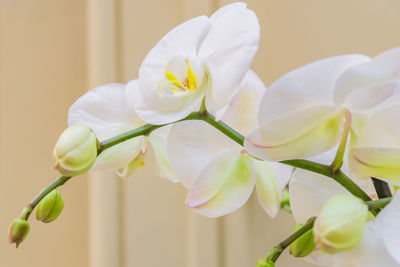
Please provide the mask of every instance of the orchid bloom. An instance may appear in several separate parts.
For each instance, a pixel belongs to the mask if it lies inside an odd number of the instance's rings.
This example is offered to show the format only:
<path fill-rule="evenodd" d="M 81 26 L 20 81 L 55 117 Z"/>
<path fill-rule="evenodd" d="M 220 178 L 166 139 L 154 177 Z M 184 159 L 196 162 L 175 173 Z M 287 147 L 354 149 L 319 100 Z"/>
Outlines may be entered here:
<path fill-rule="evenodd" d="M 246 150 L 254 156 L 269 160 L 281 160 L 310 157 L 328 150 L 335 146 L 344 135 L 346 127 L 351 127 L 352 136 L 358 137 L 363 127 L 365 117 L 382 108 L 398 93 L 400 82 L 400 48 L 396 48 L 383 53 L 372 59 L 362 55 L 345 55 L 324 59 L 310 64 L 288 73 L 271 85 L 270 89 L 265 92 L 259 112 L 259 122 L 261 126 L 247 137 L 245 143 Z"/>
<path fill-rule="evenodd" d="M 223 134 L 203 121 L 183 121 L 173 125 L 168 138 L 168 156 L 173 169 L 181 183 L 189 190 L 186 201 L 186 205 L 198 213 L 210 217 L 216 217 L 224 215 L 238 209 L 248 200 L 255 186 L 260 204 L 271 217 L 275 216 L 280 209 L 280 195 L 292 172 L 292 168 L 281 164 L 256 160 L 246 153 L 241 146 L 229 139 Z M 232 100 L 222 117 L 226 123 L 238 130 L 243 134 L 252 131 L 257 125 L 255 117 L 262 93 L 265 89 L 264 85 L 252 71 L 248 71 Z"/>
<path fill-rule="evenodd" d="M 325 253 L 317 248 L 317 249 L 305 259 L 320 266 L 339 267 L 393 267 L 400 266 L 400 245 L 398 240 L 400 240 L 400 227 L 398 224 L 400 217 L 400 194 L 396 194 L 392 202 L 379 213 L 375 220 L 366 222 L 362 240 L 355 248 L 334 254 Z M 319 174 L 313 173 L 305 170 L 297 169 L 294 173 L 289 185 L 290 199 L 292 209 L 294 217 L 297 222 L 305 222 L 309 217 L 318 216 L 320 210 L 326 201 L 331 197 L 338 194 L 350 194 L 340 185 L 334 181 L 326 178 Z M 362 183 L 361 186 L 368 194 L 373 195 L 373 187 L 369 184 L 362 181 L 355 180 L 355 182 Z M 343 172 L 348 173 L 347 165 Z"/>
<path fill-rule="evenodd" d="M 139 77 L 140 97 L 137 101 L 136 108 L 137 115 L 146 122 L 153 124 L 164 124 L 180 120 L 192 112 L 198 110 L 204 97 L 206 97 L 206 108 L 219 119 L 225 108 L 229 104 L 235 89 L 244 76 L 258 48 L 259 36 L 259 23 L 255 13 L 246 8 L 246 3 L 235 3 L 223 7 L 217 11 L 210 17 L 202 16 L 194 18 L 178 26 L 165 35 L 146 56 L 139 70 Z"/>
<path fill-rule="evenodd" d="M 70 107 L 68 117 L 69 125 L 80 124 L 91 128 L 99 140 L 101 142 L 107 139 L 144 125 L 144 123 L 135 113 L 135 104 L 138 92 L 138 85 L 137 80 L 132 80 L 127 86 L 120 84 L 106 84 L 93 89 L 81 97 Z M 97 158 L 91 171 L 110 170 L 115 170 L 118 175 L 122 177 L 128 177 L 138 168 L 144 165 L 149 149 L 153 151 L 158 167 L 158 174 L 176 183 L 176 178 L 167 159 L 166 150 L 166 137 L 169 131 L 169 127 L 164 127 L 154 131 L 148 136 L 139 136 L 116 145 L 102 152 Z"/>
<path fill-rule="evenodd" d="M 400 106 L 400 101 L 391 106 L 374 113 L 366 122 L 363 130 L 358 141 L 353 143 L 349 155 L 349 166 L 352 174 L 361 179 L 366 179 L 373 177 L 384 179 L 393 184 L 400 185 L 400 119 Z"/>

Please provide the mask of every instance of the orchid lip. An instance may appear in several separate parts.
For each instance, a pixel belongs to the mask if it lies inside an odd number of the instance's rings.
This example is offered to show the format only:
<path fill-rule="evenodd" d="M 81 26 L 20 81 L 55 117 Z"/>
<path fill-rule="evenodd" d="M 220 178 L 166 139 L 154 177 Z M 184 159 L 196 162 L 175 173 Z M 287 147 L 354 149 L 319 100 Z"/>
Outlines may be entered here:
<path fill-rule="evenodd" d="M 157 93 L 161 96 L 173 96 L 191 93 L 198 89 L 202 85 L 205 72 L 204 68 L 200 62 L 195 58 L 179 56 L 175 56 L 168 61 L 165 67 L 165 76 L 166 80 L 161 83 L 157 83 L 156 86 Z"/>

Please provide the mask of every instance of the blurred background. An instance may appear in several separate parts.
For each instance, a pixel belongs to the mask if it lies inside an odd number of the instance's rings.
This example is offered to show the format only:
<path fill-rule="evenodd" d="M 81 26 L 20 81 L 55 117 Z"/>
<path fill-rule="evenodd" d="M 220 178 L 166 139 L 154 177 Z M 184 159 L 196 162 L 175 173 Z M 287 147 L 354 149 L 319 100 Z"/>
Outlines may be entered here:
<path fill-rule="evenodd" d="M 48 225 L 36 222 L 32 215 L 30 235 L 18 249 L 8 244 L 6 234 L 10 222 L 35 195 L 59 175 L 53 169 L 52 151 L 54 143 L 67 125 L 67 108 L 87 90 L 101 84 L 111 82 L 126 82 L 136 77 L 141 62 L 147 52 L 171 28 L 191 17 L 212 12 L 231 1 L 207 0 L 0 0 L 0 234 L 0 267 L 52 266 L 65 267 L 108 267 L 155 266 L 178 267 L 253 267 L 257 259 L 264 256 L 268 250 L 291 232 L 295 222 L 283 210 L 275 220 L 271 219 L 263 212 L 254 197 L 237 212 L 219 219 L 208 219 L 195 215 L 184 207 L 185 191 L 179 186 L 153 176 L 150 163 L 128 180 L 116 178 L 111 172 L 94 177 L 82 176 L 73 179 L 60 190 L 66 202 L 64 211 L 59 219 Z M 247 3 L 259 16 L 262 30 L 260 48 L 252 67 L 267 85 L 284 73 L 317 59 L 347 53 L 361 53 L 374 56 L 381 51 L 400 45 L 400 0 L 339 0 L 331 1 L 309 0 L 296 1 L 284 0 L 252 0 Z M 284 254 L 278 261 L 281 267 L 297 266 L 303 267 L 312 265 Z"/>

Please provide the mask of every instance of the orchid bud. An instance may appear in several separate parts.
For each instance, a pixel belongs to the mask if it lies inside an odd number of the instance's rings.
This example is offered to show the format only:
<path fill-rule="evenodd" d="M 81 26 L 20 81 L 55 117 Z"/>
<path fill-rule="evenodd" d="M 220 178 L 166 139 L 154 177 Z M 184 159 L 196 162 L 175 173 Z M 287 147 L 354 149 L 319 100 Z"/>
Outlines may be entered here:
<path fill-rule="evenodd" d="M 75 176 L 87 172 L 95 162 L 99 143 L 92 130 L 86 126 L 82 125 L 73 125 L 64 131 L 59 138 L 55 146 L 53 153 L 56 163 L 55 168 L 59 170 L 62 175 L 69 176 Z"/>
<path fill-rule="evenodd" d="M 336 195 L 329 199 L 321 209 L 314 226 L 315 241 L 321 250 L 328 253 L 335 253 L 353 248 L 359 244 L 363 236 L 364 226 L 368 216 L 368 207 L 363 201 L 353 196 L 344 194 Z"/>
<path fill-rule="evenodd" d="M 61 195 L 58 190 L 53 190 L 38 203 L 36 210 L 36 216 L 37 220 L 47 223 L 54 221 L 60 214 L 62 211 L 64 207 L 64 201 Z"/>
<path fill-rule="evenodd" d="M 9 228 L 9 244 L 16 243 L 16 247 L 18 248 L 19 244 L 25 239 L 29 232 L 30 228 L 30 227 L 27 221 L 22 219 L 14 219 L 12 223 Z"/>
<path fill-rule="evenodd" d="M 275 267 L 275 265 L 273 261 L 269 260 L 268 263 L 265 259 L 261 258 L 263 259 L 259 259 L 257 262 L 256 267 Z"/>
<path fill-rule="evenodd" d="M 316 247 L 316 245 L 314 241 L 314 234 L 312 229 L 310 229 L 293 242 L 290 246 L 290 250 L 289 251 L 292 256 L 297 257 L 305 257 L 312 253 Z M 294 229 L 294 233 L 295 232 L 300 229 L 303 225 L 304 224 L 297 224 Z"/>

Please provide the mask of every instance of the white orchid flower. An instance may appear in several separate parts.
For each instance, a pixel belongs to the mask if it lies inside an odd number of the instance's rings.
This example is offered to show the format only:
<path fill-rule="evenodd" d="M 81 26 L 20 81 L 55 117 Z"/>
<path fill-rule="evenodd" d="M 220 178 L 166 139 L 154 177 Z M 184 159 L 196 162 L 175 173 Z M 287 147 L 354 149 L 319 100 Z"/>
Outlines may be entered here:
<path fill-rule="evenodd" d="M 176 121 L 199 109 L 202 100 L 206 95 L 206 108 L 219 119 L 225 108 L 230 102 L 236 88 L 244 76 L 258 48 L 259 36 L 259 23 L 255 13 L 246 8 L 246 3 L 234 3 L 221 8 L 210 17 L 202 16 L 194 18 L 178 26 L 165 35 L 147 55 L 142 64 L 139 71 L 140 100 L 136 104 L 137 115 L 145 121 L 152 124 L 162 124 Z"/>
<path fill-rule="evenodd" d="M 174 124 L 168 138 L 168 155 L 173 169 L 181 183 L 189 190 L 185 204 L 196 212 L 205 216 L 214 217 L 222 216 L 239 208 L 248 200 L 255 186 L 260 204 L 271 217 L 275 216 L 280 209 L 280 194 L 291 175 L 292 168 L 281 164 L 257 160 L 248 155 L 241 146 L 231 140 L 216 129 L 202 121 L 185 121 Z M 223 116 L 225 122 L 242 133 L 248 133 L 257 126 L 254 117 L 263 92 L 265 88 L 263 84 L 253 72 L 249 71 L 240 85 L 237 92 Z"/>
<path fill-rule="evenodd" d="M 317 248 L 306 260 L 321 266 L 338 267 L 393 267 L 400 266 L 400 245 L 398 240 L 400 240 L 400 227 L 398 223 L 400 216 L 400 195 L 396 195 L 390 204 L 376 217 L 375 221 L 370 221 L 366 223 L 364 230 L 362 241 L 353 249 L 334 254 L 328 254 L 321 251 Z M 293 175 L 289 185 L 290 199 L 292 209 L 294 217 L 297 222 L 303 223 L 310 217 L 317 216 L 321 208 L 328 199 L 337 194 L 350 194 L 340 185 L 334 181 L 320 175 L 305 170 L 297 169 Z M 361 184 L 361 186 L 368 194 L 373 194 L 373 187 L 369 184 Z M 348 172 L 346 167 L 344 172 Z"/>
<path fill-rule="evenodd" d="M 345 123 L 351 124 L 351 131 L 354 136 L 358 135 L 363 125 L 364 116 L 368 116 L 386 105 L 394 95 L 398 94 L 400 86 L 400 47 L 383 53 L 372 59 L 362 55 L 345 55 L 324 59 L 305 66 L 291 72 L 274 82 L 264 95 L 259 112 L 259 122 L 261 126 L 246 138 L 245 146 L 247 151 L 257 157 L 269 160 L 281 160 L 310 157 L 328 150 L 335 146 L 343 136 Z"/>
<path fill-rule="evenodd" d="M 384 179 L 393 184 L 400 185 L 400 106 L 398 98 L 393 105 L 375 113 L 367 120 L 358 140 L 353 144 L 349 154 L 349 165 L 353 175 L 361 179 L 366 179 L 373 177 Z"/>
<path fill-rule="evenodd" d="M 69 109 L 68 120 L 69 125 L 80 124 L 85 125 L 92 129 L 100 142 L 104 141 L 117 135 L 137 128 L 145 124 L 135 113 L 134 105 L 138 92 L 137 80 L 133 80 L 127 86 L 120 84 L 106 84 L 93 89 L 78 99 Z M 166 152 L 166 137 L 169 132 L 169 127 L 164 127 L 154 131 L 148 136 L 139 136 L 116 145 L 102 152 L 97 158 L 91 171 L 110 170 L 115 170 L 118 175 L 122 177 L 128 177 L 138 168 L 145 164 L 145 160 L 150 149 L 153 153 L 158 166 L 157 170 L 159 175 L 175 182 L 176 178 L 167 159 Z"/>

